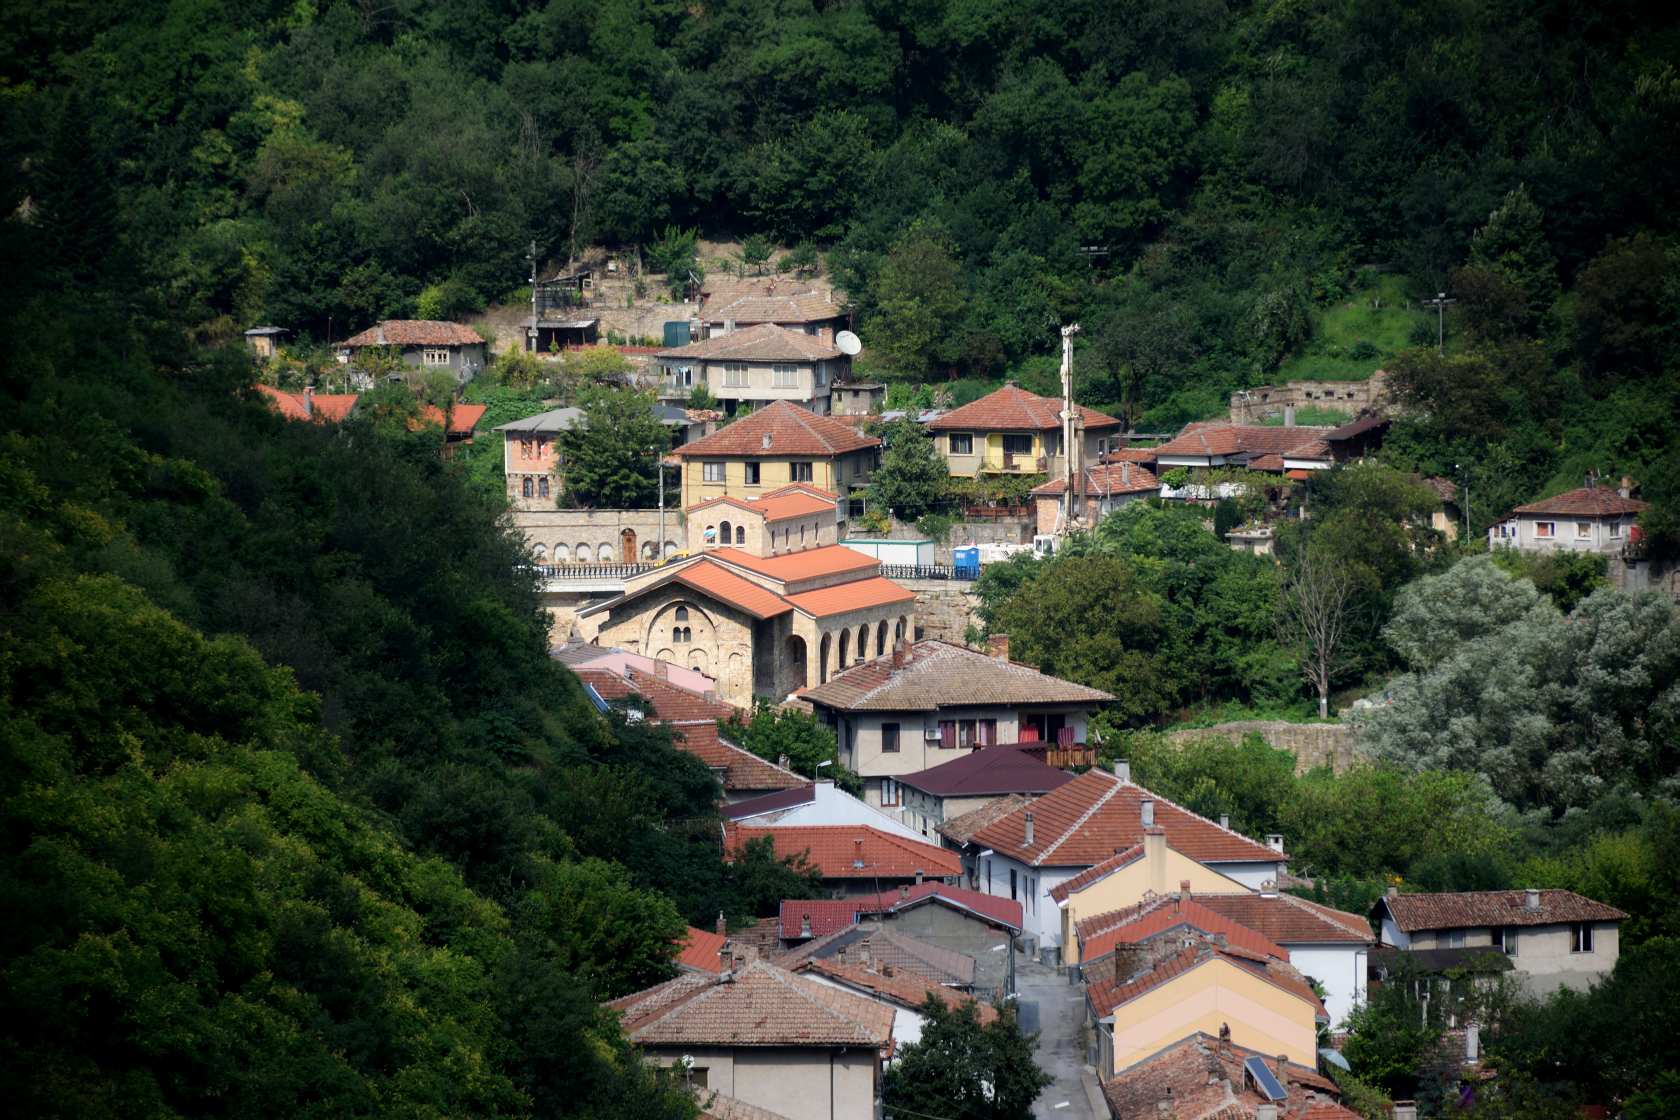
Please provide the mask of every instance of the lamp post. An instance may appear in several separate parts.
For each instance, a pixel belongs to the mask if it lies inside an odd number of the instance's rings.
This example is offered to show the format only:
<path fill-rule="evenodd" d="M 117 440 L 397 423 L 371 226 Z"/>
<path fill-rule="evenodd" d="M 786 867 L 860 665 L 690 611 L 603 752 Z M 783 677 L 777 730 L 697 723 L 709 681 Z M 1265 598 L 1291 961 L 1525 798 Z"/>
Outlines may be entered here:
<path fill-rule="evenodd" d="M 1438 314 L 1438 355 L 1444 355 L 1444 311 L 1446 306 L 1456 303 L 1456 299 L 1448 299 L 1444 292 L 1440 292 L 1434 300 L 1420 300 L 1420 306 L 1433 306 L 1437 308 Z"/>

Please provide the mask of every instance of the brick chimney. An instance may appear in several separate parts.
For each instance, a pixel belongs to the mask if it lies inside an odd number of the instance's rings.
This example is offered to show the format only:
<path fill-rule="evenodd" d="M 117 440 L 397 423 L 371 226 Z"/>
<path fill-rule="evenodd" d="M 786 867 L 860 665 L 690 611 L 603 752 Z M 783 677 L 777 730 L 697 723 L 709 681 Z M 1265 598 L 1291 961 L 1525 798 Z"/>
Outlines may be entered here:
<path fill-rule="evenodd" d="M 1182 897 L 1188 899 L 1192 893 L 1190 880 L 1181 880 L 1180 885 L 1180 893 Z"/>
<path fill-rule="evenodd" d="M 1113 955 L 1113 983 L 1116 988 L 1123 986 L 1136 974 L 1150 970 L 1154 963 L 1152 954 L 1146 946 L 1139 944 L 1122 942 L 1117 945 Z"/>
<path fill-rule="evenodd" d="M 907 641 L 901 640 L 894 644 L 891 656 L 891 666 L 892 670 L 898 670 L 903 666 L 905 659 Z"/>
<path fill-rule="evenodd" d="M 898 889 L 899 896 L 901 899 L 908 898 L 910 891 L 910 886 L 901 884 Z"/>
<path fill-rule="evenodd" d="M 1630 499 L 1632 495 L 1633 481 L 1630 476 L 1624 475 L 1621 480 L 1619 491 L 1620 495 L 1626 499 Z"/>
<path fill-rule="evenodd" d="M 864 841 L 861 839 L 854 839 L 854 857 L 852 865 L 854 869 L 862 869 L 865 865 L 863 857 L 863 845 Z"/>
<path fill-rule="evenodd" d="M 727 920 L 723 912 L 720 911 L 715 924 L 715 932 L 719 935 L 727 935 Z"/>
<path fill-rule="evenodd" d="M 1009 657 L 1009 636 L 1005 634 L 991 634 L 988 641 L 988 653 L 990 657 L 1007 661 Z"/>

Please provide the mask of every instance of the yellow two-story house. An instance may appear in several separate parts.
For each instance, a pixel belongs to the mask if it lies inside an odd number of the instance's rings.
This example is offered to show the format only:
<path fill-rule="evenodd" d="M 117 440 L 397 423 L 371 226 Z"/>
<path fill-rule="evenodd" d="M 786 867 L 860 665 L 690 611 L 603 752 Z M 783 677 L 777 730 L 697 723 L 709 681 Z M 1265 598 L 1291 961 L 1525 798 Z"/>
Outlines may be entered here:
<path fill-rule="evenodd" d="M 659 351 L 654 357 L 659 370 L 658 394 L 664 400 L 686 399 L 695 388 L 703 384 L 731 416 L 744 405 L 761 408 L 775 401 L 793 402 L 816 414 L 829 414 L 832 386 L 850 371 L 850 358 L 827 339 L 768 322 L 742 329 L 730 330 L 687 345 Z"/>
<path fill-rule="evenodd" d="M 1012 380 L 1004 388 L 934 419 L 927 425 L 939 451 L 946 456 L 952 477 L 973 477 L 983 474 L 1049 474 L 1057 477 L 1066 471 L 1061 400 L 1041 397 L 1023 390 Z M 1083 440 L 1083 462 L 1094 464 L 1109 450 L 1112 439 L 1124 428 L 1121 420 L 1075 405 Z"/>
<path fill-rule="evenodd" d="M 687 509 L 713 498 L 727 497 L 753 499 L 796 483 L 808 484 L 836 496 L 838 505 L 837 524 L 848 518 L 848 495 L 865 487 L 880 458 L 881 441 L 831 419 L 814 414 L 783 400 L 729 423 L 717 432 L 679 447 L 671 453 L 682 463 L 683 507 Z"/>

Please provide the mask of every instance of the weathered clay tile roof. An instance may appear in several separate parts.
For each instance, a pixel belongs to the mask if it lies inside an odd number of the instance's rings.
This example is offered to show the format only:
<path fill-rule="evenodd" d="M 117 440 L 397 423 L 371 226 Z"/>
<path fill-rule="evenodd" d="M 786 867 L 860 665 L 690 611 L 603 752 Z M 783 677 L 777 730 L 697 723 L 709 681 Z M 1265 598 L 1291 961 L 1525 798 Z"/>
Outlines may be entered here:
<path fill-rule="evenodd" d="M 870 931 L 862 943 L 867 947 L 871 959 L 875 963 L 913 972 L 941 984 L 967 987 L 973 984 L 975 961 L 970 955 L 902 933 L 890 927 Z"/>
<path fill-rule="evenodd" d="M 1608 516 L 1639 512 L 1649 507 L 1650 503 L 1631 498 L 1624 498 L 1617 490 L 1600 487 L 1589 487 L 1576 489 L 1557 496 L 1527 505 L 1516 507 L 1515 513 L 1593 516 Z"/>
<path fill-rule="evenodd" d="M 735 421 L 718 431 L 675 449 L 672 453 L 681 458 L 712 455 L 726 456 L 775 457 L 799 456 L 830 457 L 878 447 L 882 443 L 878 438 L 867 436 L 829 418 L 815 415 L 785 401 L 778 401 Z M 772 437 L 770 447 L 763 446 L 765 435 Z"/>
<path fill-rule="evenodd" d="M 711 1120 L 789 1120 L 781 1114 L 774 1113 L 712 1090 L 697 1088 L 694 1095 L 700 1107 L 699 1116 Z"/>
<path fill-rule="evenodd" d="M 849 900 L 859 914 L 893 913 L 922 905 L 943 905 L 973 914 L 984 920 L 1018 930 L 1022 929 L 1023 908 L 1021 902 L 938 882 L 927 881 L 918 885 L 907 886 L 898 891 L 887 891 L 875 896 L 860 897 Z"/>
<path fill-rule="evenodd" d="M 987 747 L 924 770 L 901 776 L 897 781 L 927 793 L 942 797 L 951 796 L 999 795 L 1016 792 L 1041 793 L 1060 787 L 1073 779 L 1072 774 L 1047 765 L 1040 759 L 1010 744 Z"/>
<path fill-rule="evenodd" d="M 1402 894 L 1380 898 L 1373 908 L 1371 916 L 1373 927 L 1384 912 L 1393 917 L 1398 928 L 1408 934 L 1415 931 L 1501 925 L 1524 926 L 1591 921 L 1618 921 L 1629 917 L 1625 912 L 1566 890 L 1542 889 L 1539 893 L 1539 907 L 1532 909 L 1526 908 L 1526 890 L 1421 894 Z"/>
<path fill-rule="evenodd" d="M 928 640 L 914 643 L 901 669 L 893 669 L 890 659 L 881 659 L 850 669 L 803 693 L 808 700 L 835 708 L 853 710 L 934 710 L 940 706 L 1037 703 L 1091 703 L 1114 699 L 1110 694 L 1043 674 L 1034 668 L 945 642 Z"/>
<path fill-rule="evenodd" d="M 820 619 L 858 610 L 883 606 L 894 603 L 912 603 L 916 598 L 916 593 L 884 577 L 875 577 L 852 581 L 830 587 L 787 595 L 784 600 L 809 616 Z"/>
<path fill-rule="evenodd" d="M 752 961 L 744 966 L 716 976 L 689 973 L 651 989 L 612 1001 L 606 1005 L 621 1014 L 628 1039 L 638 1045 L 786 1046 L 885 1046 L 891 1036 L 893 1010 L 875 1001 L 805 979 L 764 961 Z"/>
<path fill-rule="evenodd" d="M 1201 817 L 1137 785 L 1096 768 L 975 833 L 970 839 L 1008 854 L 1033 866 L 1089 866 L 1112 858 L 1116 850 L 1142 843 L 1141 801 L 1153 800 L 1155 826 L 1165 830 L 1169 846 L 1199 862 L 1285 862 L 1286 856 Z M 1025 813 L 1034 814 L 1035 832 L 1033 844 L 1025 844 Z"/>
<path fill-rule="evenodd" d="M 719 973 L 722 969 L 720 953 L 729 938 L 725 935 L 703 930 L 690 926 L 677 962 L 683 967 L 711 973 Z"/>
<path fill-rule="evenodd" d="M 833 302 L 824 291 L 809 289 L 772 295 L 761 292 L 735 292 L 707 298 L 701 310 L 702 321 L 718 324 L 729 319 L 740 325 L 770 322 L 782 324 L 822 322 L 845 315 L 844 307 Z"/>
<path fill-rule="evenodd" d="M 1374 943 L 1369 921 L 1364 916 L 1343 912 L 1290 894 L 1276 893 L 1231 892 L 1193 895 L 1195 903 L 1261 934 L 1280 945 L 1327 943 Z"/>
<path fill-rule="evenodd" d="M 1157 490 L 1160 484 L 1155 474 L 1133 462 L 1123 461 L 1102 466 L 1086 468 L 1086 495 L 1098 497 Z M 1066 491 L 1066 477 L 1059 477 L 1032 489 L 1030 493 L 1042 495 L 1057 495 Z"/>
<path fill-rule="evenodd" d="M 1110 451 L 1101 457 L 1101 462 L 1108 463 L 1128 462 L 1150 464 L 1156 461 L 1157 454 L 1155 448 L 1118 448 Z"/>
<path fill-rule="evenodd" d="M 840 964 L 831 958 L 815 958 L 800 964 L 800 970 L 819 973 L 849 987 L 859 989 L 876 998 L 912 1010 L 919 1010 L 930 995 L 937 997 L 951 1009 L 956 1010 L 965 1000 L 962 995 L 912 971 L 895 968 L 889 977 L 879 967 L 871 968 Z M 977 1003 L 979 1021 L 983 1026 L 999 1018 L 995 1007 L 985 1003 Z"/>
<path fill-rule="evenodd" d="M 1168 894 L 1122 910 L 1094 916 L 1078 923 L 1081 960 L 1088 960 L 1112 952 L 1117 944 L 1147 941 L 1170 929 L 1188 926 L 1209 935 L 1223 934 L 1231 947 L 1262 957 L 1288 961 L 1288 951 L 1263 935 L 1195 902 Z"/>
<path fill-rule="evenodd" d="M 704 515 L 704 511 L 720 505 L 737 507 L 759 515 L 769 522 L 822 513 L 834 513 L 838 499 L 837 495 L 812 487 L 795 484 L 772 491 L 759 498 L 751 499 L 735 496 L 721 496 L 710 498 L 685 508 L 685 515 Z"/>
<path fill-rule="evenodd" d="M 784 582 L 844 572 L 878 568 L 881 562 L 876 558 L 842 545 L 827 545 L 806 550 L 769 557 L 758 557 L 741 549 L 721 548 L 705 553 L 713 560 L 751 571 Z"/>
<path fill-rule="evenodd" d="M 697 756 L 710 767 L 721 772 L 721 781 L 727 791 L 768 791 L 811 785 L 811 780 L 756 755 L 721 738 L 715 724 L 684 724 L 677 727 L 679 735 L 673 744 L 679 749 Z"/>
<path fill-rule="evenodd" d="M 455 322 L 424 320 L 386 320 L 355 335 L 341 344 L 348 349 L 375 345 L 420 346 L 448 346 L 482 344 L 485 340 L 471 329 Z"/>
<path fill-rule="evenodd" d="M 756 325 L 681 346 L 657 352 L 656 357 L 663 359 L 687 359 L 803 362 L 838 359 L 844 356 L 842 351 L 814 335 L 788 329 L 771 322 L 762 322 Z"/>
<path fill-rule="evenodd" d="M 259 384 L 255 387 L 269 401 L 270 406 L 288 419 L 309 420 L 316 423 L 339 422 L 349 415 L 359 398 L 359 394 L 310 394 L 307 405 L 305 394 L 285 392 L 264 384 Z"/>
<path fill-rule="evenodd" d="M 929 430 L 1036 431 L 1059 429 L 1062 423 L 1060 416 L 1062 405 L 1061 399 L 1041 397 L 1011 385 L 938 417 L 927 425 Z M 1075 405 L 1087 429 L 1122 426 L 1124 422 L 1079 405 Z"/>
<path fill-rule="evenodd" d="M 1192 422 L 1178 436 L 1154 449 L 1156 456 L 1228 456 L 1243 452 L 1262 454 L 1270 453 L 1305 458 L 1328 458 L 1328 451 L 1317 454 L 1295 454 L 1317 441 L 1322 433 L 1319 429 L 1294 427 L 1241 425 L 1219 422 Z"/>
<path fill-rule="evenodd" d="M 784 940 L 793 940 L 800 937 L 820 937 L 855 924 L 857 919 L 857 908 L 851 900 L 783 900 L 779 912 L 779 935 Z"/>
<path fill-rule="evenodd" d="M 1286 465 L 1281 454 L 1269 453 L 1263 455 L 1249 463 L 1249 469 L 1259 471 L 1283 471 Z"/>
<path fill-rule="evenodd" d="M 785 855 L 810 849 L 809 863 L 820 868 L 825 879 L 871 879 L 879 877 L 908 878 L 919 871 L 929 877 L 961 874 L 961 865 L 954 852 L 867 826 L 841 825 L 781 827 L 756 827 L 738 826 L 730 828 L 728 846 L 732 850 L 747 841 L 768 835 L 775 837 L 776 852 Z M 861 860 L 863 867 L 853 866 Z"/>
<path fill-rule="evenodd" d="M 976 832 L 1031 803 L 1035 799 L 1017 794 L 1011 794 L 953 818 L 936 827 L 936 831 L 958 845 L 967 843 Z"/>
<path fill-rule="evenodd" d="M 1238 1045 L 1221 1046 L 1219 1038 L 1199 1032 L 1132 1065 L 1103 1084 L 1103 1092 L 1117 1120 L 1155 1120 L 1162 1115 L 1160 1102 L 1171 1099 L 1177 1120 L 1253 1120 L 1264 1101 L 1245 1085 L 1243 1061 L 1260 1056 L 1277 1075 L 1277 1058 Z M 1289 1062 L 1280 1078 L 1289 1099 L 1277 1103 L 1279 1120 L 1353 1120 L 1360 1115 L 1339 1105 L 1340 1090 L 1333 1082 L 1294 1062 Z"/>

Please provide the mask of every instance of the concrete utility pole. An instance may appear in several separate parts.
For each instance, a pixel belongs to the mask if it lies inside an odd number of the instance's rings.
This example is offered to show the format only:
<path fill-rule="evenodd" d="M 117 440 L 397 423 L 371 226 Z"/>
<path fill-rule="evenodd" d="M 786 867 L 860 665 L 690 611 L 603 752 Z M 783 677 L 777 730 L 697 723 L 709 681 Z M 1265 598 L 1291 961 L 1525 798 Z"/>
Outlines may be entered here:
<path fill-rule="evenodd" d="M 1442 291 L 1434 300 L 1420 300 L 1420 306 L 1436 306 L 1438 313 L 1438 355 L 1444 355 L 1444 311 L 1446 306 L 1456 303 L 1456 299 L 1448 299 Z"/>
<path fill-rule="evenodd" d="M 655 554 L 656 563 L 664 561 L 665 525 L 664 477 L 665 466 L 664 461 L 664 453 L 655 447 L 655 451 L 658 473 L 658 505 L 659 509 L 658 528 L 659 539 L 656 543 Z"/>
<path fill-rule="evenodd" d="M 533 239 L 530 248 L 531 263 L 532 309 L 532 323 L 527 336 L 527 351 L 536 352 L 537 325 L 539 320 L 538 314 L 537 301 L 538 268 L 537 263 L 537 245 Z"/>
<path fill-rule="evenodd" d="M 1083 513 L 1084 486 L 1082 425 L 1073 399 L 1073 336 L 1079 332 L 1080 326 L 1076 323 L 1061 328 L 1062 344 L 1061 378 L 1063 393 L 1062 426 L 1062 448 L 1065 465 L 1064 515 L 1060 520 L 1060 535 L 1064 537 L 1070 532 L 1075 517 Z"/>

